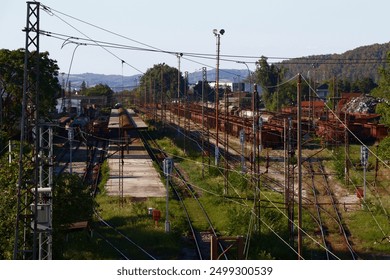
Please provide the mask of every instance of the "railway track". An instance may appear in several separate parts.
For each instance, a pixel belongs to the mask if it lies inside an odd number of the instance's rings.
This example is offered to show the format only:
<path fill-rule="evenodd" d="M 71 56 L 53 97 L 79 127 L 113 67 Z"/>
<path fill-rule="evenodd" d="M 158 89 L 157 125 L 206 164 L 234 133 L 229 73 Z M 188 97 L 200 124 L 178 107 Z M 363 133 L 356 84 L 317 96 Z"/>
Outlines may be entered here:
<path fill-rule="evenodd" d="M 91 195 L 94 196 L 98 193 L 98 189 L 100 170 L 101 165 L 107 156 L 107 139 L 101 138 L 96 138 L 82 130 L 75 129 L 75 139 L 70 146 L 69 139 L 62 138 L 63 143 L 58 143 L 58 147 L 56 150 L 56 174 L 58 175 L 66 171 L 70 164 L 74 164 L 73 169 L 73 173 L 79 175 L 85 184 L 89 186 Z M 135 241 L 112 224 L 102 218 L 96 208 L 94 212 L 96 219 L 93 232 L 111 248 L 117 254 L 119 259 L 130 260 L 156 260 L 157 258 L 150 253 Z M 71 162 L 72 158 L 74 162 Z"/>
<path fill-rule="evenodd" d="M 343 258 L 355 260 L 359 258 L 353 247 L 349 237 L 350 236 L 349 231 L 342 218 L 339 208 L 339 204 L 330 184 L 328 176 L 321 161 L 317 160 L 309 159 L 304 165 L 311 179 L 312 200 L 310 210 L 316 212 L 312 215 L 317 217 L 316 218 L 322 243 L 325 250 L 325 255 L 326 259 L 336 259 Z"/>
<path fill-rule="evenodd" d="M 113 225 L 102 218 L 95 208 L 95 216 L 97 220 L 93 231 L 116 252 L 121 259 L 128 260 L 132 259 L 141 260 L 155 260 L 157 259 L 138 244 L 131 238 L 119 230 Z M 76 153 L 83 153 L 83 157 L 85 157 L 86 162 L 86 166 L 84 170 L 84 174 L 82 176 L 84 183 L 90 185 L 91 195 L 95 196 L 98 191 L 100 168 L 106 156 L 106 152 L 107 141 L 103 139 L 97 139 L 91 138 L 87 140 L 87 152 L 83 151 L 75 150 Z M 77 145 L 80 146 L 81 142 Z"/>
<path fill-rule="evenodd" d="M 173 171 L 173 176 L 175 183 L 171 182 L 171 187 L 176 197 L 179 201 L 184 211 L 194 244 L 197 256 L 200 260 L 210 259 L 210 240 L 211 236 L 217 237 L 217 233 L 209 216 L 198 198 L 196 193 L 188 182 L 185 177 L 177 166 L 174 166 Z M 162 169 L 162 160 L 168 157 L 162 150 L 154 139 L 146 132 L 139 132 L 145 146 L 153 159 L 159 164 L 161 171 Z M 199 209 L 196 213 L 196 219 L 198 220 L 201 215 L 208 225 L 208 230 L 197 229 L 193 224 L 193 220 L 195 219 L 194 215 L 187 206 L 187 201 L 190 199 L 195 202 Z M 228 259 L 225 249 L 222 243 L 219 242 L 218 245 L 221 252 L 220 257 Z"/>
<path fill-rule="evenodd" d="M 99 213 L 95 211 L 95 215 L 98 220 L 99 229 L 94 230 L 109 246 L 119 254 L 122 259 L 129 260 L 131 259 L 136 260 L 156 260 L 157 258 L 151 254 L 141 246 L 128 236 L 119 230 L 114 226 L 102 218 Z"/>
<path fill-rule="evenodd" d="M 317 234 L 320 239 L 319 243 L 323 251 L 323 256 L 318 256 L 318 258 L 324 259 L 352 259 L 354 260 L 359 258 L 353 248 L 350 238 L 350 234 L 348 229 L 343 221 L 337 200 L 336 195 L 332 192 L 332 188 L 329 183 L 329 179 L 320 160 L 311 160 L 306 161 L 305 165 L 310 175 L 305 177 L 306 189 L 306 194 L 313 193 L 303 197 L 303 207 L 309 214 L 317 225 L 318 229 Z M 199 140 L 206 135 L 210 140 L 208 150 L 212 150 L 213 146 L 212 142 L 215 142 L 215 137 L 211 131 L 204 128 L 199 124 L 195 123 L 191 123 L 191 128 L 192 134 L 188 134 L 187 137 L 192 137 Z M 273 179 L 272 175 L 262 174 L 261 178 L 263 186 L 279 193 L 283 193 L 285 185 L 278 180 Z M 229 147 L 229 152 L 233 154 L 229 159 L 229 166 L 237 166 L 240 162 L 233 157 L 242 153 L 235 149 Z M 250 159 L 245 157 L 246 166 L 250 166 Z M 220 146 L 227 146 L 222 142 L 224 137 L 220 137 Z M 277 170 L 279 166 L 273 166 L 272 169 Z M 248 171 L 253 172 L 249 167 Z"/>

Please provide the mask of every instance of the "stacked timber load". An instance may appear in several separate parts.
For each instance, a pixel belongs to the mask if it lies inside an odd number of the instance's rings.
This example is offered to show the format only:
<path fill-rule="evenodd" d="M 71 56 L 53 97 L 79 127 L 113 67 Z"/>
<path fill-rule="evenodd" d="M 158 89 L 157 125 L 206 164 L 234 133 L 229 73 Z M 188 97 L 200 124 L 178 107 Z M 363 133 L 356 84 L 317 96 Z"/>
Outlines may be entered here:
<path fill-rule="evenodd" d="M 121 107 L 121 108 L 118 109 L 119 121 L 121 129 L 122 128 L 130 129 L 135 128 L 133 123 L 128 115 L 127 110 Z"/>

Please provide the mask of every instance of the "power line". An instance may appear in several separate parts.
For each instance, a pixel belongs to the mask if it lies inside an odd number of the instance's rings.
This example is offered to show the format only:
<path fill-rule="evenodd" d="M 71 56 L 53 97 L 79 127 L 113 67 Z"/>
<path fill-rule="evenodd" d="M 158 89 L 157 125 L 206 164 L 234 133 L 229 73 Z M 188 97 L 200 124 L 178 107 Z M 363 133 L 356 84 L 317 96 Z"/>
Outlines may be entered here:
<path fill-rule="evenodd" d="M 386 57 L 380 58 L 333 58 L 329 57 L 325 58 L 317 57 L 299 57 L 263 57 L 267 59 L 277 60 L 276 64 L 293 65 L 304 65 L 323 64 L 328 65 L 349 64 L 353 65 L 358 64 L 371 64 L 382 63 L 386 61 Z M 177 51 L 164 50 L 152 47 L 153 48 L 146 48 L 104 41 L 97 40 L 89 38 L 84 38 L 47 31 L 40 30 L 41 34 L 47 36 L 63 40 L 68 39 L 92 42 L 95 44 L 87 44 L 92 46 L 96 46 L 128 50 L 161 53 L 176 55 Z M 257 56 L 244 55 L 220 54 L 221 60 L 228 62 L 237 62 L 237 59 L 252 59 L 247 61 L 244 63 L 257 64 L 261 57 Z M 215 54 L 188 52 L 182 52 L 183 56 L 203 59 L 208 60 L 215 60 Z M 187 58 L 188 62 L 189 61 L 203 65 L 205 64 Z M 211 68 L 215 68 L 213 66 L 205 65 Z"/>
<path fill-rule="evenodd" d="M 120 34 L 70 15 L 41 4 L 42 8 L 51 16 L 55 16 L 85 36 L 96 45 L 104 49 L 119 60 L 124 61 L 116 55 L 108 50 L 108 48 L 126 49 L 136 51 L 158 52 L 176 56 L 177 51 L 173 51 L 165 50 Z M 326 56 L 317 58 L 313 57 L 305 57 L 301 58 L 270 56 L 239 55 L 227 54 L 220 54 L 220 61 L 231 62 L 236 63 L 237 59 L 247 59 L 246 63 L 253 64 L 257 64 L 259 60 L 263 57 L 267 59 L 276 60 L 278 64 L 291 65 L 304 65 L 321 64 L 329 65 L 348 64 L 352 65 L 361 64 L 375 64 L 384 62 L 386 58 L 356 58 L 352 59 L 336 58 L 332 58 L 333 55 L 323 55 Z M 116 36 L 131 41 L 147 48 L 144 48 L 119 44 L 94 40 L 84 34 L 69 23 L 54 13 L 57 13 L 70 18 L 74 20 L 90 26 Z M 189 57 L 208 60 L 210 59 L 215 60 L 215 54 L 188 52 L 179 52 L 183 54 L 183 58 L 191 62 L 214 69 L 214 67 L 188 58 Z M 130 67 L 143 74 L 143 72 L 131 65 L 125 62 Z M 85 39 L 72 36 L 68 36 L 68 38 L 72 38 L 80 40 L 87 40 Z M 224 71 L 224 72 L 238 76 L 237 74 Z M 301 61 L 295 61 L 298 59 Z"/>
<path fill-rule="evenodd" d="M 94 42 L 99 46 L 112 55 L 123 63 L 124 63 L 132 68 L 137 71 L 143 74 L 143 72 L 137 68 L 131 65 L 121 58 L 109 50 L 108 48 L 101 45 L 95 40 L 91 38 L 87 35 L 74 26 L 57 15 L 56 15 L 53 13 L 52 13 L 51 9 L 46 6 L 44 6 L 44 9 L 45 11 L 50 10 L 52 16 L 55 16 L 67 25 L 81 34 L 86 37 L 90 40 Z"/>

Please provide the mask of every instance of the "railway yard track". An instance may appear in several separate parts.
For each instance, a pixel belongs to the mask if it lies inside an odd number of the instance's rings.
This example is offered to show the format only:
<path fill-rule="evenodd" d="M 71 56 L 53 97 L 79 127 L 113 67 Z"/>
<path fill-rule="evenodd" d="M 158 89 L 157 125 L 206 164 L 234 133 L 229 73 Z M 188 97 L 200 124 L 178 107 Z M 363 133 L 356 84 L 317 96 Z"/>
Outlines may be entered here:
<path fill-rule="evenodd" d="M 343 204 L 339 202 L 337 193 L 320 157 L 309 157 L 304 160 L 304 182 L 303 207 L 313 221 L 316 229 L 311 238 L 316 239 L 312 255 L 316 259 L 361 259 L 354 249 L 350 231 L 346 223 L 343 219 Z M 218 259 L 229 259 L 228 245 L 219 239 L 219 234 L 215 229 L 213 223 L 198 197 L 202 196 L 188 182 L 185 171 L 181 170 L 179 165 L 175 164 L 169 184 L 174 199 L 179 202 L 188 225 L 188 234 L 187 239 L 193 242 L 188 258 L 205 260 L 211 257 L 210 241 L 213 237 L 218 239 Z M 246 140 L 244 152 L 236 131 L 227 136 L 228 132 L 222 132 L 223 136 L 219 138 L 220 153 L 225 164 L 223 170 L 228 173 L 245 165 L 246 169 L 244 173 L 254 176 L 261 170 L 259 177 L 262 188 L 285 196 L 285 184 L 282 173 L 283 168 L 283 156 L 274 153 L 270 156 L 263 151 L 259 154 L 262 158 L 261 167 L 256 170 L 251 153 L 253 146 L 251 142 L 255 136 L 251 134 L 251 127 L 249 122 L 243 122 L 237 118 L 231 118 L 237 126 L 241 125 L 246 133 Z M 91 194 L 95 196 L 98 191 L 99 169 L 103 161 L 107 156 L 107 139 L 90 137 L 92 135 L 79 132 L 78 141 L 74 141 L 72 150 L 74 154 L 81 153 L 84 164 L 83 171 L 78 171 L 86 182 L 91 186 Z M 191 120 L 184 120 L 184 114 L 179 121 L 175 111 L 171 112 L 167 110 L 165 114 L 165 126 L 178 131 L 178 136 L 193 144 L 200 151 L 210 158 L 214 150 L 217 138 L 213 129 Z M 151 254 L 140 245 L 105 220 L 96 211 L 96 232 L 116 253 L 120 259 L 160 259 Z M 144 130 L 137 132 L 144 146 L 152 160 L 159 165 L 160 174 L 163 174 L 163 160 L 169 157 L 149 132 Z M 64 172 L 70 163 L 62 159 L 71 158 L 69 154 L 70 148 L 68 143 L 64 143 L 57 152 L 57 160 L 64 162 L 58 167 L 57 172 Z M 117 238 L 125 240 L 129 245 L 124 249 L 117 243 Z M 154 117 L 150 112 L 144 111 L 148 118 L 161 119 L 161 116 Z M 111 231 L 118 237 L 114 239 L 106 231 Z M 295 190 L 294 200 L 297 207 L 297 194 Z M 201 224 L 198 219 L 204 219 Z M 208 225 L 199 227 L 199 224 Z M 195 110 L 198 115 L 200 110 Z"/>
<path fill-rule="evenodd" d="M 186 179 L 181 170 L 177 166 L 173 166 L 173 176 L 174 180 L 170 181 L 170 185 L 175 196 L 179 201 L 183 209 L 190 231 L 191 235 L 190 239 L 193 240 L 197 256 L 200 260 L 210 259 L 210 240 L 211 236 L 218 237 L 217 233 L 209 216 L 202 204 L 198 198 L 198 195 L 191 185 Z M 146 148 L 153 159 L 158 163 L 161 170 L 163 170 L 163 160 L 169 156 L 163 152 L 163 151 L 156 141 L 146 132 L 141 132 L 140 135 Z M 198 229 L 193 224 L 193 219 L 199 220 L 200 216 L 204 219 L 208 225 L 207 231 Z M 190 211 L 186 205 L 188 200 L 195 201 L 198 211 Z M 218 245 L 221 252 L 220 256 L 228 260 L 228 257 L 223 246 L 221 242 Z"/>
<path fill-rule="evenodd" d="M 326 256 L 326 259 L 334 259 L 345 258 L 354 260 L 359 258 L 353 247 L 350 237 L 350 233 L 342 217 L 341 213 L 340 204 L 337 199 L 334 191 L 329 182 L 329 178 L 321 161 L 319 160 L 308 159 L 304 165 L 311 180 L 311 184 L 307 184 L 306 189 L 308 190 L 311 188 L 313 194 L 307 197 L 311 203 L 310 210 L 315 212 L 316 220 Z"/>
<path fill-rule="evenodd" d="M 342 210 L 343 204 L 338 201 L 336 192 L 329 183 L 330 179 L 326 172 L 321 160 L 315 157 L 305 161 L 306 175 L 305 182 L 306 196 L 303 197 L 304 203 L 303 207 L 309 214 L 317 225 L 318 231 L 315 233 L 320 237 L 318 241 L 323 252 L 321 255 L 316 257 L 322 259 L 359 259 L 358 255 L 353 248 L 353 244 L 350 238 L 350 233 L 341 214 Z M 214 133 L 208 129 L 206 130 L 198 123 L 191 123 L 191 129 L 186 132 L 189 138 L 197 139 L 198 143 L 206 134 L 207 140 L 205 149 L 212 150 L 214 147 L 212 143 L 216 138 Z M 284 190 L 284 183 L 279 179 L 275 179 L 273 175 L 268 173 L 268 167 L 269 163 L 267 163 L 266 171 L 261 174 L 262 185 L 266 188 L 278 193 L 283 194 Z M 221 154 L 228 157 L 229 163 L 229 169 L 239 166 L 240 162 L 238 157 L 241 153 L 238 148 L 234 148 L 234 144 L 227 146 L 222 136 L 218 144 L 222 147 L 227 147 L 227 154 L 224 150 Z M 253 173 L 250 157 L 245 158 L 245 165 L 249 167 L 247 171 Z M 283 166 L 276 162 L 269 170 L 282 170 Z M 232 138 L 237 140 L 237 136 L 231 135 L 229 141 Z M 234 120 L 239 125 L 241 121 Z M 170 117 L 171 121 L 175 117 Z"/>

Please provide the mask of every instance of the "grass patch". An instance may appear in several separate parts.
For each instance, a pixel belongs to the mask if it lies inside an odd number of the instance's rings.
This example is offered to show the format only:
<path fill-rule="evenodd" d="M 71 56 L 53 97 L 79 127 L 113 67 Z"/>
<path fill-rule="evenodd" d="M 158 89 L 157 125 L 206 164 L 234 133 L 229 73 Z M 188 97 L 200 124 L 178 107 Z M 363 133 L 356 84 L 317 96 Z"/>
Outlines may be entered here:
<path fill-rule="evenodd" d="M 354 247 L 359 253 L 364 255 L 367 258 L 373 258 L 379 254 L 390 255 L 390 242 L 388 234 L 390 231 L 390 226 L 389 219 L 381 213 L 377 213 L 364 209 L 366 210 L 357 211 L 348 213 L 348 227 L 353 234 L 351 236 L 354 242 Z"/>

